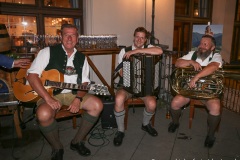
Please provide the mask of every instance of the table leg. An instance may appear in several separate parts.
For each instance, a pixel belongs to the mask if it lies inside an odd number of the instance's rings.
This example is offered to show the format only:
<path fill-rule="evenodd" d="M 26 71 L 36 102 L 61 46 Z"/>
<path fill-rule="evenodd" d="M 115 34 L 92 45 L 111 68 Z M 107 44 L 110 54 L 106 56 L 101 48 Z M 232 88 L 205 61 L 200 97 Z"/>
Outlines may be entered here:
<path fill-rule="evenodd" d="M 114 91 L 109 85 L 100 73 L 96 66 L 94 64 L 88 56 L 86 56 L 89 64 L 93 70 L 99 78 L 104 85 L 107 86 L 109 91 L 111 95 L 114 95 Z"/>
<path fill-rule="evenodd" d="M 16 110 L 15 109 L 14 116 L 14 122 L 17 135 L 18 138 L 22 138 L 22 131 L 20 125 L 20 123 L 18 113 L 20 111 Z"/>

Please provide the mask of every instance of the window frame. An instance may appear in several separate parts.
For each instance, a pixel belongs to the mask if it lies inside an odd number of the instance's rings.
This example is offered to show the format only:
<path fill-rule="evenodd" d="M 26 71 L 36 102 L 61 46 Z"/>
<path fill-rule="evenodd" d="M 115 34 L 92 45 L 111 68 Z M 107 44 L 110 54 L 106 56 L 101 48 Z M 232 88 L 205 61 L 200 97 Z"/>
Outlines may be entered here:
<path fill-rule="evenodd" d="M 79 29 L 79 33 L 82 34 L 84 30 L 83 13 L 83 0 L 78 0 L 79 2 L 79 8 L 69 8 L 55 7 L 51 7 L 51 9 L 50 10 L 48 6 L 44 6 L 44 2 L 41 0 L 35 0 L 35 5 L 26 4 L 22 5 L 23 4 L 10 3 L 0 2 L 0 6 L 1 14 L 5 15 L 24 16 L 31 16 L 36 17 L 37 29 L 37 34 L 41 35 L 45 34 L 45 30 L 44 17 L 63 17 L 79 19 L 81 24 L 80 28 Z"/>
<path fill-rule="evenodd" d="M 237 0 L 236 3 L 235 15 L 234 22 L 233 36 L 232 41 L 231 54 L 230 59 L 230 63 L 239 64 L 240 64 L 240 14 L 237 13 L 240 12 L 240 0 Z M 238 17 L 239 19 L 239 20 L 237 19 Z"/>
<path fill-rule="evenodd" d="M 184 16 L 180 15 L 175 15 L 174 24 L 174 28 L 178 27 L 177 26 L 176 23 L 181 23 L 183 24 L 179 27 L 186 25 L 187 23 L 189 26 L 189 30 L 187 31 L 180 29 L 180 33 L 178 33 L 179 35 L 175 37 L 174 35 L 173 44 L 178 44 L 175 46 L 173 46 L 173 50 L 182 51 L 187 51 L 191 50 L 192 37 L 192 33 L 193 25 L 202 25 L 207 24 L 212 21 L 212 16 L 213 0 L 209 0 L 208 6 L 209 8 L 208 13 L 208 17 L 194 17 L 193 13 L 194 9 L 194 1 L 190 0 L 188 0 L 189 2 L 189 15 Z M 184 44 L 184 37 L 185 39 L 187 35 L 188 40 L 189 40 L 187 44 Z M 175 4 L 176 2 L 178 0 L 175 0 Z M 175 6 L 176 8 L 176 5 Z M 177 38 L 179 39 L 176 39 Z"/>

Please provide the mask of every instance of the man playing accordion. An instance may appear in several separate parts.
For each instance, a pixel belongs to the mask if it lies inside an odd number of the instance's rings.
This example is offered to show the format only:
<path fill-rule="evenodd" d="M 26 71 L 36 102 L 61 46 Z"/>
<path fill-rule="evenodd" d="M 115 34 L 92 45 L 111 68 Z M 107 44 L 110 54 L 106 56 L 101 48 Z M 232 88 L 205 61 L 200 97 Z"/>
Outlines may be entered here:
<path fill-rule="evenodd" d="M 148 33 L 146 29 L 142 27 L 139 27 L 135 29 L 134 34 L 133 45 L 129 47 L 125 48 L 121 50 L 118 58 L 119 62 L 119 64 L 122 63 L 123 58 L 124 58 L 128 59 L 131 55 L 138 54 L 143 54 L 160 55 L 163 53 L 162 49 L 160 47 L 156 47 L 152 45 L 145 45 L 147 41 L 148 37 Z M 131 98 L 132 94 L 123 89 L 119 89 L 116 93 L 115 100 L 114 115 L 115 113 L 116 121 L 118 126 L 118 130 L 115 135 L 114 140 L 114 145 L 119 147 L 122 143 L 124 136 L 125 136 L 124 131 L 125 130 L 124 125 L 125 110 L 124 109 L 124 102 L 129 98 Z M 158 134 L 156 130 L 149 124 L 150 120 L 154 114 L 155 113 L 156 105 L 156 97 L 152 96 L 146 96 L 144 97 L 140 97 L 144 102 L 145 103 L 145 107 L 143 112 L 143 116 L 142 129 L 143 130 L 147 132 L 152 136 L 157 136 Z M 120 74 L 122 77 L 122 70 L 120 70 Z"/>

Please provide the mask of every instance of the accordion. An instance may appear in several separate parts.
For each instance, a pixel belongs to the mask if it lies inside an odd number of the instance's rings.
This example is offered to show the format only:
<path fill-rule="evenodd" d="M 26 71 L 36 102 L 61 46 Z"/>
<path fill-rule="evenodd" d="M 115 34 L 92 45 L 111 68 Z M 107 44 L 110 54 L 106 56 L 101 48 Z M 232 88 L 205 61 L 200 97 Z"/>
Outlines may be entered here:
<path fill-rule="evenodd" d="M 158 56 L 152 55 L 134 55 L 127 59 L 123 59 L 123 75 L 122 88 L 131 93 L 136 97 L 153 96 L 157 96 L 159 92 L 160 84 L 159 86 L 160 71 L 159 73 L 160 68 L 160 64 L 159 62 L 160 58 L 159 54 Z"/>

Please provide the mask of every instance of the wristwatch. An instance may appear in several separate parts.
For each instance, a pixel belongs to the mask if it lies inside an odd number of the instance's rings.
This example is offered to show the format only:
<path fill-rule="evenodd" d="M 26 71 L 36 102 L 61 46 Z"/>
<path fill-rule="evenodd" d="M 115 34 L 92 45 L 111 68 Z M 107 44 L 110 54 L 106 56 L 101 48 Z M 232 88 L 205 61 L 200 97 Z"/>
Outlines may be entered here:
<path fill-rule="evenodd" d="M 77 98 L 80 100 L 81 103 L 83 100 L 83 98 L 78 96 L 74 97 Z"/>

